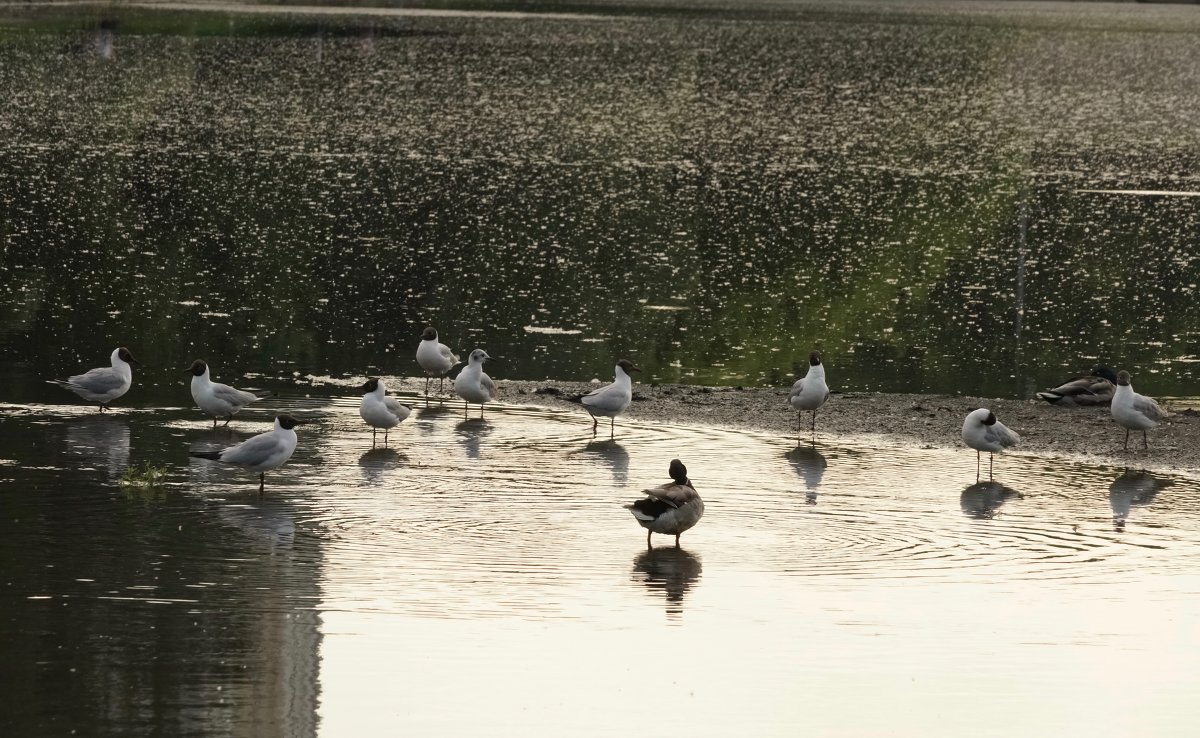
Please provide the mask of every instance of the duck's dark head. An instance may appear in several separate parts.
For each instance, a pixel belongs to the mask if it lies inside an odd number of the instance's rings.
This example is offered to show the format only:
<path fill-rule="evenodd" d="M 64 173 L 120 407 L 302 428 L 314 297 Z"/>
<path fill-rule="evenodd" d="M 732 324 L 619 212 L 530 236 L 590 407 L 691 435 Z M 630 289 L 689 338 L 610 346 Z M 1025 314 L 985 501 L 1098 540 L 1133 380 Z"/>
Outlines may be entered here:
<path fill-rule="evenodd" d="M 201 360 L 195 360 L 189 368 L 184 371 L 193 375 L 194 376 L 202 376 L 208 369 L 207 364 Z"/>
<path fill-rule="evenodd" d="M 370 393 L 376 391 L 379 384 L 379 378 L 370 378 L 359 388 L 364 392 Z"/>
<path fill-rule="evenodd" d="M 422 340 L 427 340 L 436 341 L 438 337 L 437 331 L 431 326 L 424 329 L 421 335 Z"/>
<path fill-rule="evenodd" d="M 1104 366 L 1096 366 L 1092 372 L 1092 376 L 1103 378 L 1115 384 L 1118 379 L 1117 375 L 1111 368 Z"/>
<path fill-rule="evenodd" d="M 1119 386 L 1130 386 L 1131 382 L 1131 375 L 1126 371 L 1122 371 L 1117 374 L 1116 384 Z"/>
<path fill-rule="evenodd" d="M 621 359 L 617 364 L 620 368 L 628 374 L 632 372 L 641 372 L 642 370 L 627 359 Z"/>
<path fill-rule="evenodd" d="M 679 459 L 673 459 L 670 463 L 669 474 L 676 484 L 690 486 L 690 480 L 688 479 L 687 468 Z"/>
<path fill-rule="evenodd" d="M 141 362 L 134 358 L 129 350 L 124 347 L 118 347 L 117 352 L 118 358 L 127 363 L 136 364 L 142 366 Z"/>
<path fill-rule="evenodd" d="M 809 360 L 810 366 L 817 366 L 821 365 L 822 361 L 821 353 L 815 350 L 810 353 Z"/>
<path fill-rule="evenodd" d="M 298 425 L 311 424 L 312 421 L 302 420 L 298 419 L 286 414 L 276 416 L 276 420 L 282 428 L 291 430 Z"/>

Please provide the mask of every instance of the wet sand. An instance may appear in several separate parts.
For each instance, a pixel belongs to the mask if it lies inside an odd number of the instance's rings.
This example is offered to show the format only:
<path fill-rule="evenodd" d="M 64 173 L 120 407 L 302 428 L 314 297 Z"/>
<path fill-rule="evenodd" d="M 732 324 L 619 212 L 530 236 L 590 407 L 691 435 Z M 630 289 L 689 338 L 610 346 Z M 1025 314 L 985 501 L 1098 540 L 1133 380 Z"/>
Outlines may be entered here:
<path fill-rule="evenodd" d="M 1161 403 L 1172 414 L 1164 423 L 1148 432 L 1150 450 L 1143 450 L 1141 433 L 1130 433 L 1129 452 L 1122 449 L 1126 431 L 1111 418 L 1108 407 L 1062 408 L 1037 400 L 1016 400 L 930 394 L 891 394 L 850 392 L 833 394 L 817 416 L 817 442 L 836 443 L 839 438 L 899 446 L 958 448 L 969 453 L 960 436 L 963 419 L 970 410 L 987 406 L 1002 422 L 1022 435 L 1022 441 L 1012 453 L 1068 459 L 1093 464 L 1200 475 L 1200 411 L 1166 402 Z M 747 429 L 811 440 L 809 413 L 803 413 L 804 431 L 797 433 L 797 414 L 789 408 L 787 388 L 738 388 L 634 384 L 634 402 L 624 418 Z M 538 405 L 579 412 L 583 424 L 591 422 L 582 407 L 566 399 L 600 386 L 586 383 L 508 381 L 497 381 L 500 402 Z M 599 431 L 607 436 L 606 420 Z M 405 391 L 417 386 L 406 382 Z"/>

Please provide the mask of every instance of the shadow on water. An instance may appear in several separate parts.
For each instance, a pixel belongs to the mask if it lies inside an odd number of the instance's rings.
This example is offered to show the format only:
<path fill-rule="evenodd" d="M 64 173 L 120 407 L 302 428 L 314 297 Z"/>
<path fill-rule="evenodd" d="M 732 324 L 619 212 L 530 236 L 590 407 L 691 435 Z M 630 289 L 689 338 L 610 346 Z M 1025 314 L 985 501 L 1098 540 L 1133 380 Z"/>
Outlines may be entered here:
<path fill-rule="evenodd" d="M 1112 482 L 1109 489 L 1109 502 L 1112 509 L 1114 530 L 1121 532 L 1125 530 L 1128 518 L 1133 508 L 1149 506 L 1161 491 L 1171 484 L 1171 480 L 1163 479 L 1145 471 L 1127 470 Z"/>
<path fill-rule="evenodd" d="M 129 464 L 131 435 L 129 425 L 126 420 L 114 417 L 95 416 L 68 422 L 64 436 L 65 449 L 70 455 L 79 457 L 105 471 L 111 480 L 121 476 Z"/>
<path fill-rule="evenodd" d="M 632 569 L 634 581 L 639 582 L 653 593 L 662 593 L 665 597 L 665 608 L 668 620 L 677 621 L 682 617 L 684 597 L 700 578 L 702 571 L 701 559 L 683 548 L 671 547 L 649 548 L 635 556 Z"/>
<path fill-rule="evenodd" d="M 796 473 L 804 481 L 806 492 L 806 503 L 815 505 L 824 473 L 828 465 L 827 459 L 815 446 L 807 445 L 802 442 L 798 446 L 788 451 L 785 455 Z"/>
<path fill-rule="evenodd" d="M 365 480 L 369 482 L 382 482 L 388 472 L 402 465 L 408 464 L 409 460 L 407 455 L 392 448 L 374 448 L 367 451 L 360 456 L 358 462 Z"/>
<path fill-rule="evenodd" d="M 1011 499 L 1020 499 L 1024 496 L 1017 491 L 998 482 L 992 481 L 981 481 L 970 485 L 963 490 L 960 499 L 960 503 L 964 513 L 972 517 L 983 519 L 991 519 L 997 516 L 1001 507 Z"/>
<path fill-rule="evenodd" d="M 476 460 L 480 458 L 483 440 L 493 433 L 494 429 L 492 425 L 486 418 L 470 418 L 459 422 L 454 426 L 457 439 L 463 447 L 467 457 Z"/>

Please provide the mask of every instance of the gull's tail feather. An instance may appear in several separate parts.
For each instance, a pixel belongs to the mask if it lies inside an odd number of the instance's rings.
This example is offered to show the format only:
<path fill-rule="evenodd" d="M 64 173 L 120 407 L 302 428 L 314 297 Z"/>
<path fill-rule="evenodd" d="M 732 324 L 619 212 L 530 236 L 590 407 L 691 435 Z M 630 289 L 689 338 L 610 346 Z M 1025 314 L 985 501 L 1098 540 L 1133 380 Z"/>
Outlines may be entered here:
<path fill-rule="evenodd" d="M 189 456 L 199 458 L 214 460 L 219 460 L 222 452 L 216 451 L 218 452 L 189 452 Z"/>
<path fill-rule="evenodd" d="M 252 392 L 258 399 L 265 399 L 273 396 L 272 392 L 268 390 L 256 390 Z"/>

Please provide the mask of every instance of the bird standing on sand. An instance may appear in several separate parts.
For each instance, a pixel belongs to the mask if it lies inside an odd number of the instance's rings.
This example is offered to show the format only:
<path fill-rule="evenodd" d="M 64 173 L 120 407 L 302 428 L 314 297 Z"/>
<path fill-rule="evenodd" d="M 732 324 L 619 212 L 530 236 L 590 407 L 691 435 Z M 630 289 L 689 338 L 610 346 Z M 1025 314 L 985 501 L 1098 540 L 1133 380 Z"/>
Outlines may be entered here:
<path fill-rule="evenodd" d="M 374 446 L 377 430 L 385 429 L 385 446 L 387 442 L 388 430 L 396 426 L 410 416 L 411 409 L 386 394 L 387 390 L 382 379 L 370 378 L 359 388 L 365 392 L 360 405 L 360 414 L 363 419 L 372 429 L 373 446 Z"/>
<path fill-rule="evenodd" d="M 1016 445 L 1020 440 L 1020 436 L 999 422 L 996 417 L 989 409 L 982 408 L 972 411 L 967 415 L 962 428 L 962 438 L 965 444 L 977 451 L 977 481 L 980 476 L 980 454 L 984 451 L 989 452 L 989 479 L 991 479 L 995 453 Z"/>
<path fill-rule="evenodd" d="M 598 426 L 598 417 L 610 417 L 610 439 L 615 435 L 615 417 L 627 410 L 632 401 L 632 381 L 630 372 L 642 372 L 639 368 L 627 359 L 622 359 L 616 364 L 614 382 L 580 397 L 580 401 L 593 418 L 593 435 L 595 436 Z"/>
<path fill-rule="evenodd" d="M 495 386 L 492 380 L 483 370 L 483 362 L 492 358 L 483 349 L 475 349 L 470 353 L 468 366 L 463 369 L 454 380 L 454 392 L 465 401 L 465 410 L 469 407 L 469 403 L 474 402 L 481 405 L 481 418 L 483 414 L 483 405 L 495 398 L 496 394 Z"/>
<path fill-rule="evenodd" d="M 433 377 L 439 377 L 439 394 L 443 391 L 444 379 L 454 366 L 459 363 L 459 357 L 453 353 L 449 347 L 439 342 L 437 331 L 431 326 L 424 329 L 416 354 L 417 362 L 426 373 L 427 377 L 425 392 L 427 398 L 429 394 L 429 383 Z"/>
<path fill-rule="evenodd" d="M 256 435 L 237 445 L 215 452 L 190 452 L 190 456 L 232 464 L 248 468 L 260 473 L 260 495 L 265 491 L 265 472 L 277 469 L 289 460 L 296 447 L 298 439 L 294 429 L 297 425 L 310 424 L 310 421 L 299 420 L 287 414 L 276 416 L 273 430 Z"/>
<path fill-rule="evenodd" d="M 127 348 L 120 347 L 111 352 L 111 367 L 94 368 L 83 374 L 71 376 L 66 380 L 47 380 L 48 382 L 69 390 L 86 400 L 100 403 L 100 413 L 109 409 L 109 403 L 122 396 L 130 389 L 132 381 L 131 362 L 141 366 L 141 362 L 135 359 Z"/>
<path fill-rule="evenodd" d="M 1131 375 L 1126 371 L 1120 371 L 1117 376 L 1117 386 L 1111 403 L 1110 412 L 1117 423 L 1127 430 L 1123 449 L 1128 450 L 1129 430 L 1142 430 L 1143 436 L 1144 448 L 1148 450 L 1148 442 L 1145 431 L 1156 426 L 1160 421 L 1168 417 L 1168 413 L 1153 399 L 1135 392 L 1131 385 Z"/>
<path fill-rule="evenodd" d="M 820 352 L 812 351 L 808 360 L 810 365 L 806 376 L 796 381 L 793 385 L 790 396 L 790 404 L 797 413 L 799 431 L 803 411 L 812 411 L 812 431 L 815 437 L 815 420 L 818 409 L 823 406 L 829 396 L 830 392 L 825 380 L 825 372 Z"/>
<path fill-rule="evenodd" d="M 674 482 L 642 490 L 647 497 L 625 506 L 647 531 L 647 547 L 651 548 L 651 537 L 654 532 L 675 536 L 675 544 L 678 548 L 681 533 L 696 525 L 704 513 L 704 504 L 688 477 L 686 467 L 678 458 L 670 462 L 669 472 Z"/>
<path fill-rule="evenodd" d="M 1091 406 L 1108 404 L 1113 396 L 1118 376 L 1108 367 L 1099 366 L 1094 369 L 1090 375 L 1073 378 L 1052 389 L 1037 393 L 1037 397 L 1057 406 Z"/>
<path fill-rule="evenodd" d="M 198 407 L 213 418 L 214 429 L 219 418 L 225 418 L 225 425 L 228 425 L 234 415 L 247 405 L 270 396 L 270 392 L 254 393 L 237 389 L 224 384 L 211 382 L 210 367 L 203 360 L 196 360 L 189 369 L 184 371 L 192 374 L 190 390 L 194 401 Z"/>

